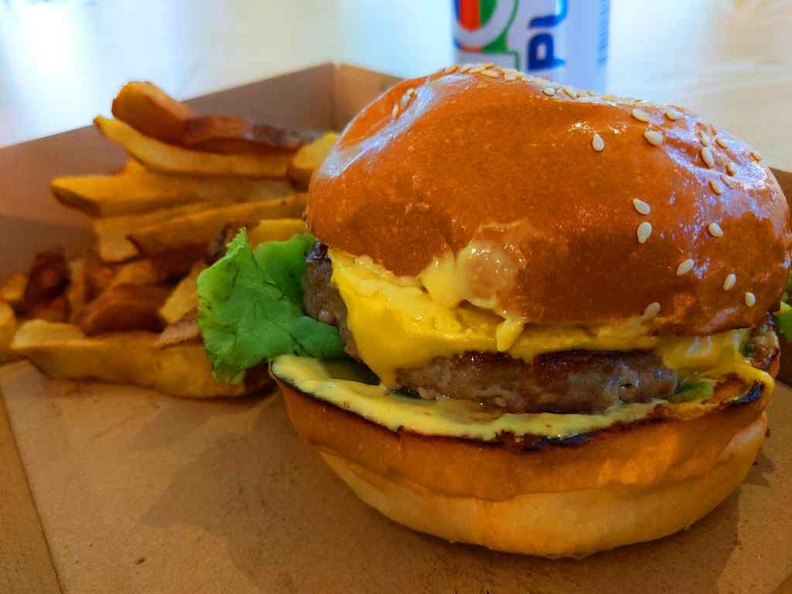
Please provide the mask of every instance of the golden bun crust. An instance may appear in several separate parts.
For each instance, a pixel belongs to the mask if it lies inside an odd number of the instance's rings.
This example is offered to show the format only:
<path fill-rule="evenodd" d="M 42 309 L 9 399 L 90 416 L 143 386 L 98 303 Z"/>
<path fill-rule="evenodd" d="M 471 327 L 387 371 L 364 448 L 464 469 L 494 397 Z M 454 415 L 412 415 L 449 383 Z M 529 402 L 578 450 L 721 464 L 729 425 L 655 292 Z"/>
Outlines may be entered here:
<path fill-rule="evenodd" d="M 278 380 L 291 421 L 302 438 L 312 445 L 365 502 L 401 524 L 451 540 L 478 544 L 497 550 L 549 556 L 583 555 L 621 545 L 658 538 L 685 528 L 712 510 L 738 486 L 750 467 L 765 437 L 767 392 L 751 402 L 706 410 L 699 406 L 671 406 L 666 418 L 601 432 L 579 445 L 547 445 L 536 450 L 522 451 L 466 440 L 426 436 L 404 431 L 393 433 L 354 414 L 300 393 Z"/>
<path fill-rule="evenodd" d="M 657 330 L 700 335 L 757 324 L 777 302 L 788 272 L 790 236 L 788 206 L 775 178 L 745 143 L 686 111 L 639 102 L 609 97 L 586 96 L 545 83 L 505 79 L 515 76 L 493 68 L 493 74 L 455 72 L 405 81 L 375 100 L 352 121 L 312 180 L 308 205 L 308 225 L 322 242 L 355 255 L 367 255 L 398 275 L 416 275 L 442 253 L 459 251 L 474 240 L 503 248 L 520 270 L 511 285 L 498 288 L 501 306 L 531 323 L 614 323 L 641 313 L 654 301 L 661 305 Z M 637 240 L 639 224 L 650 223 L 653 231 L 644 244 Z M 644 135 L 648 130 L 662 133 L 662 142 L 655 147 Z M 649 214 L 640 214 L 632 202 L 636 197 L 650 206 Z M 691 271 L 677 276 L 678 265 L 690 258 L 694 264 Z M 593 150 L 595 133 L 605 142 L 603 151 Z M 721 225 L 721 238 L 708 231 L 711 223 Z M 734 273 L 734 287 L 724 291 L 724 281 Z M 745 293 L 755 294 L 755 306 L 746 306 Z"/>
<path fill-rule="evenodd" d="M 734 435 L 716 464 L 707 473 L 676 483 L 663 483 L 651 488 L 611 486 L 598 489 L 559 492 L 533 492 L 507 500 L 492 502 L 470 497 L 451 497 L 384 475 L 377 474 L 346 459 L 325 452 L 321 455 L 336 474 L 343 479 L 362 500 L 391 519 L 418 531 L 435 535 L 451 541 L 481 545 L 494 550 L 551 557 L 583 556 L 625 545 L 662 538 L 686 528 L 709 513 L 736 489 L 749 470 L 764 440 L 767 424 L 764 415 Z"/>

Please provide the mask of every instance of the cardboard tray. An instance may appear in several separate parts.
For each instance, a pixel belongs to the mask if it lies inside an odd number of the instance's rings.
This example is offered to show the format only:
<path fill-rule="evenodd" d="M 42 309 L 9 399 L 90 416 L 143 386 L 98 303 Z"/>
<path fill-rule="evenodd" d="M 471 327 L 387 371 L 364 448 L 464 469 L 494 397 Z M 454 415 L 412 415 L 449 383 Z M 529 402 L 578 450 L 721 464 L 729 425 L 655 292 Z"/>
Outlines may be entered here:
<path fill-rule="evenodd" d="M 534 592 L 780 592 L 792 583 L 792 390 L 780 385 L 770 409 L 772 434 L 743 486 L 710 515 L 685 532 L 656 542 L 631 546 L 579 560 L 552 561 L 497 553 L 473 546 L 452 544 L 399 527 L 360 503 L 291 429 L 280 396 L 219 402 L 182 401 L 133 387 L 50 380 L 23 361 L 0 369 L 0 592 Z M 0 235 L 3 239 L 0 275 L 25 268 L 36 251 L 61 245 L 76 253 L 90 242 L 84 218 L 59 207 L 49 195 L 48 182 L 55 175 L 108 171 L 124 162 L 122 152 L 88 128 L 0 150 Z M 396 79 L 353 67 L 325 65 L 194 100 L 192 104 L 203 110 L 236 114 L 267 122 L 322 129 L 337 127 Z"/>

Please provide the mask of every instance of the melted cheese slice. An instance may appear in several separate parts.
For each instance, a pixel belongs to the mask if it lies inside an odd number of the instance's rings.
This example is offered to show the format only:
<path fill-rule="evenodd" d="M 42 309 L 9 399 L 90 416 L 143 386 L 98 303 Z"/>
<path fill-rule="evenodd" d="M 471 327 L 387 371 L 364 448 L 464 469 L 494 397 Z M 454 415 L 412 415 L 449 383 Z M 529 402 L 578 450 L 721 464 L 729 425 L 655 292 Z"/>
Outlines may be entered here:
<path fill-rule="evenodd" d="M 658 403 L 626 404 L 602 414 L 556 414 L 552 413 L 516 414 L 489 411 L 472 402 L 448 399 L 424 400 L 389 391 L 383 384 L 373 385 L 357 380 L 354 362 L 330 362 L 314 359 L 285 355 L 272 360 L 271 371 L 276 377 L 302 392 L 351 412 L 395 432 L 401 428 L 424 435 L 458 437 L 488 441 L 495 440 L 500 433 L 511 433 L 516 436 L 535 435 L 556 439 L 561 439 L 605 428 L 616 423 L 631 423 L 647 417 Z"/>
<path fill-rule="evenodd" d="M 332 281 L 337 287 L 348 311 L 348 325 L 355 340 L 360 357 L 387 386 L 395 386 L 395 369 L 421 367 L 436 357 L 448 357 L 469 351 L 504 352 L 517 359 L 529 362 L 538 354 L 576 349 L 618 351 L 639 349 L 654 350 L 668 367 L 677 370 L 683 378 L 716 378 L 733 373 L 749 382 L 760 381 L 772 389 L 775 383 L 770 375 L 753 367 L 739 350 L 749 334 L 749 330 L 736 330 L 703 337 L 653 336 L 643 321 L 637 317 L 619 325 L 581 326 L 559 325 L 526 326 L 480 307 L 433 299 L 432 295 L 441 292 L 438 274 L 432 277 L 433 291 L 427 291 L 417 278 L 396 276 L 364 257 L 356 258 L 336 250 L 329 251 L 333 266 Z"/>

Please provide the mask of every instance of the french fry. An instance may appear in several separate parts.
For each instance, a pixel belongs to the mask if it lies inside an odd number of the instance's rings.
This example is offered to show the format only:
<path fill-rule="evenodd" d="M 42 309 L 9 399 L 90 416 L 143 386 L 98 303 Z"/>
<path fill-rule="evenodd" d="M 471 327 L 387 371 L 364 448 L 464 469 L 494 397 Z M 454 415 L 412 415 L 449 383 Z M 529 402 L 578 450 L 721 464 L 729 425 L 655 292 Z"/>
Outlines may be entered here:
<path fill-rule="evenodd" d="M 330 132 L 324 134 L 321 138 L 299 149 L 293 158 L 289 166 L 288 175 L 298 189 L 307 189 L 311 178 L 314 172 L 324 160 L 332 147 L 338 139 L 339 135 L 335 133 Z"/>
<path fill-rule="evenodd" d="M 22 304 L 27 283 L 27 275 L 23 274 L 13 274 L 5 279 L 0 287 L 0 300 L 5 302 L 15 309 L 19 308 Z"/>
<path fill-rule="evenodd" d="M 119 285 L 108 289 L 84 308 L 78 320 L 78 324 L 86 336 L 116 332 L 143 330 L 158 332 L 162 329 L 162 322 L 159 316 L 159 310 L 170 293 L 170 288 L 154 285 Z"/>
<path fill-rule="evenodd" d="M 115 383 L 123 383 L 153 388 L 163 393 L 180 397 L 201 398 L 241 396 L 246 393 L 246 386 L 221 384 L 213 378 L 209 361 L 200 343 L 186 343 L 163 349 L 157 346 L 158 334 L 140 331 L 109 334 L 95 337 L 86 337 L 79 327 L 69 324 L 57 324 L 34 320 L 23 324 L 18 329 L 11 347 L 16 354 L 26 357 L 45 374 L 58 378 L 81 379 L 95 379 Z"/>
<path fill-rule="evenodd" d="M 138 255 L 138 250 L 127 238 L 127 234 L 136 229 L 185 215 L 203 210 L 204 206 L 200 204 L 192 204 L 143 214 L 125 216 L 111 217 L 93 220 L 93 227 L 97 242 L 98 253 L 104 262 L 121 262 L 129 260 Z"/>
<path fill-rule="evenodd" d="M 156 222 L 148 226 L 131 228 L 127 236 L 142 255 L 153 256 L 169 252 L 190 249 L 200 245 L 206 249 L 226 225 L 240 227 L 255 224 L 262 218 L 290 218 L 302 216 L 305 206 L 305 194 L 295 194 L 286 198 L 264 201 L 260 201 L 216 208 Z"/>
<path fill-rule="evenodd" d="M 69 265 L 71 281 L 66 293 L 66 298 L 69 305 L 69 322 L 74 323 L 80 316 L 84 308 L 88 301 L 88 289 L 86 281 L 85 268 L 85 260 L 79 259 L 70 261 Z"/>
<path fill-rule="evenodd" d="M 128 175 L 142 173 L 148 171 L 145 166 L 135 159 L 130 157 L 122 167 L 119 170 L 112 172 L 116 175 Z"/>
<path fill-rule="evenodd" d="M 221 153 L 270 153 L 275 150 L 294 150 L 315 138 L 314 134 L 287 130 L 250 122 L 230 116 L 214 115 L 201 115 L 185 104 L 176 101 L 150 82 L 130 82 L 123 87 L 113 102 L 112 111 L 113 115 L 149 137 L 155 138 L 167 143 L 193 149 Z"/>
<path fill-rule="evenodd" d="M 182 279 L 176 287 L 171 293 L 159 311 L 159 315 L 166 324 L 170 325 L 174 324 L 198 308 L 197 281 L 199 275 L 207 266 L 202 262 L 198 262 L 193 267 L 188 276 Z"/>
<path fill-rule="evenodd" d="M 175 345 L 192 342 L 196 342 L 201 343 L 201 336 L 196 317 L 198 313 L 194 311 L 174 323 L 167 326 L 159 336 L 157 343 L 160 348 L 169 348 Z"/>
<path fill-rule="evenodd" d="M 10 348 L 17 328 L 17 320 L 13 308 L 8 303 L 0 301 L 0 364 L 2 364 L 18 358 L 15 352 Z"/>
<path fill-rule="evenodd" d="M 286 152 L 259 154 L 225 154 L 196 151 L 165 143 L 145 135 L 120 120 L 110 119 L 99 116 L 93 121 L 105 137 L 120 144 L 129 154 L 152 170 L 173 174 L 188 174 L 206 176 L 236 176 L 260 178 L 285 178 L 292 153 Z"/>
<path fill-rule="evenodd" d="M 189 176 L 172 176 L 145 171 L 129 174 L 62 177 L 56 178 L 51 182 L 51 188 L 56 199 L 65 206 L 79 210 L 93 217 L 107 217 L 147 213 L 159 209 L 176 207 L 192 203 L 227 204 L 267 199 L 285 196 L 294 192 L 291 186 L 284 182 L 272 180 L 258 180 L 239 178 L 213 178 Z"/>
<path fill-rule="evenodd" d="M 191 107 L 172 98 L 151 82 L 133 81 L 124 85 L 113 101 L 112 112 L 115 117 L 127 123 L 145 135 L 156 138 L 168 143 L 177 144 L 184 134 L 187 120 L 197 114 Z"/>
<path fill-rule="evenodd" d="M 71 281 L 71 272 L 63 250 L 50 250 L 37 254 L 28 273 L 22 301 L 18 308 L 21 315 L 28 318 L 36 318 L 56 322 L 63 322 L 69 320 L 69 303 L 66 294 Z"/>
<path fill-rule="evenodd" d="M 122 263 L 105 263 L 94 253 L 89 253 L 81 269 L 80 277 L 74 283 L 80 281 L 85 284 L 85 303 L 90 302 L 106 290 L 122 285 L 136 285 L 141 286 L 163 284 L 179 280 L 188 274 L 195 260 L 204 255 L 188 252 L 166 254 L 157 258 L 138 259 Z"/>
<path fill-rule="evenodd" d="M 251 246 L 255 246 L 261 243 L 272 241 L 286 240 L 297 234 L 305 233 L 307 229 L 305 222 L 300 219 L 264 219 L 248 230 L 248 240 Z"/>

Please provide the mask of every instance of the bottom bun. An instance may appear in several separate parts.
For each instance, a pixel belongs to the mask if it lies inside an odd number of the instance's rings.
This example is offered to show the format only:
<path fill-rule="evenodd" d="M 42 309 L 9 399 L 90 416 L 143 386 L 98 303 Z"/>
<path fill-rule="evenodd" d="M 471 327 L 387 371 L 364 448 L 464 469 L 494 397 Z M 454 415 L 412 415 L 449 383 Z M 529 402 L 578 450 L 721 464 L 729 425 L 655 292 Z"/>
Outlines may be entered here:
<path fill-rule="evenodd" d="M 768 394 L 763 394 L 760 400 L 719 410 L 690 421 L 677 420 L 635 425 L 596 437 L 592 442 L 569 446 L 547 446 L 537 451 L 512 451 L 500 446 L 447 438 L 437 438 L 401 431 L 397 434 L 343 410 L 308 396 L 279 381 L 292 423 L 302 438 L 318 449 L 327 464 L 365 502 L 399 524 L 452 541 L 476 544 L 500 551 L 553 557 L 582 556 L 619 546 L 661 538 L 690 526 L 715 508 L 737 488 L 747 474 L 763 442 L 768 422 L 763 410 Z M 591 467 L 592 477 L 581 471 L 584 463 Z M 611 466 L 619 467 L 618 473 L 608 472 Z M 548 480 L 547 474 L 556 475 L 556 480 Z"/>
<path fill-rule="evenodd" d="M 556 493 L 531 493 L 503 501 L 486 501 L 474 498 L 452 497 L 430 491 L 416 484 L 403 484 L 374 473 L 352 462 L 328 453 L 320 454 L 328 464 L 364 502 L 398 523 L 451 541 L 478 544 L 494 550 L 552 557 L 581 556 L 624 545 L 661 538 L 686 528 L 710 512 L 738 487 L 750 468 L 764 439 L 767 423 L 764 415 L 735 436 L 723 454 L 722 461 L 701 477 L 654 488 L 615 487 Z"/>

